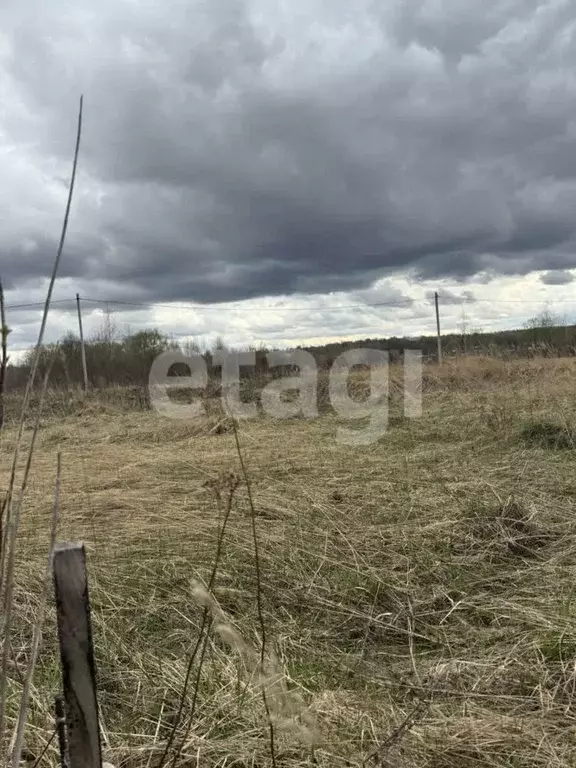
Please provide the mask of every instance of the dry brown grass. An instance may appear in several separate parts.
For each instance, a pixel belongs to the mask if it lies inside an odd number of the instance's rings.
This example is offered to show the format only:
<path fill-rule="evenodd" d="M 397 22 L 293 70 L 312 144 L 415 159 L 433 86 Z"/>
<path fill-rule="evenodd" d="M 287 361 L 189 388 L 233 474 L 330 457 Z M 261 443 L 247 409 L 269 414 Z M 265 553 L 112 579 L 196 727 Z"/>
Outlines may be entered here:
<path fill-rule="evenodd" d="M 194 718 L 179 725 L 174 744 L 182 743 L 179 766 L 266 766 L 272 764 L 260 689 L 265 685 L 276 730 L 276 765 L 434 767 L 500 766 L 510 768 L 575 766 L 576 626 L 574 595 L 576 541 L 574 452 L 525 442 L 526 425 L 551 422 L 570 430 L 575 413 L 573 386 L 576 364 L 571 360 L 500 361 L 465 358 L 425 372 L 424 416 L 417 420 L 402 419 L 396 403 L 388 435 L 372 447 L 350 448 L 335 442 L 336 417 L 275 422 L 263 417 L 240 425 L 240 437 L 255 502 L 262 569 L 262 597 L 269 651 L 265 670 L 256 663 L 260 640 L 249 504 L 243 480 L 236 491 L 213 592 L 196 587 L 209 581 L 222 513 L 215 490 L 225 488 L 229 471 L 240 474 L 233 432 L 215 429 L 217 418 L 181 425 L 109 400 L 102 407 L 55 404 L 43 423 L 23 516 L 15 608 L 9 715 L 13 724 L 38 603 L 48 539 L 57 451 L 62 451 L 60 539 L 85 540 L 88 553 L 105 754 L 116 766 L 156 766 L 174 721 L 189 654 L 197 641 L 202 605 L 209 605 L 214 622 L 200 679 Z M 60 683 L 53 614 L 49 615 L 38 662 L 26 737 L 29 753 L 37 756 L 53 730 L 51 703 Z M 0 491 L 6 483 L 13 429 L 6 430 L 0 469 Z M 394 371 L 393 399 L 398 397 L 401 372 Z M 47 750 L 46 761 L 57 762 L 54 744 Z M 194 693 L 190 689 L 183 709 L 186 716 Z"/>

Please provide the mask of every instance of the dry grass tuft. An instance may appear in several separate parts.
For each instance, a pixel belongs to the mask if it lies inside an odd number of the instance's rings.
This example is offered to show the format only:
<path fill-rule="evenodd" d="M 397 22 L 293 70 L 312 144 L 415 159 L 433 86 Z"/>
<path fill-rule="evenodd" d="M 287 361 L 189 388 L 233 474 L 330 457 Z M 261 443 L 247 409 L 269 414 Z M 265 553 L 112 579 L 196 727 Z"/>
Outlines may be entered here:
<path fill-rule="evenodd" d="M 523 426 L 521 430 L 521 436 L 529 445 L 533 445 L 538 447 L 554 449 L 574 449 L 576 446 L 576 431 L 566 424 L 559 424 L 547 421 L 530 421 Z"/>

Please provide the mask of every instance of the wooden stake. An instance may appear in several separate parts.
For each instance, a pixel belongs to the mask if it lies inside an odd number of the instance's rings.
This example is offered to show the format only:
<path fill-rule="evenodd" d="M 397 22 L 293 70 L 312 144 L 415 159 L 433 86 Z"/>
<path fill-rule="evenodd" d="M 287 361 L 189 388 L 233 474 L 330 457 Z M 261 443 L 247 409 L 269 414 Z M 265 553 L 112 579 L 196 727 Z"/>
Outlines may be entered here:
<path fill-rule="evenodd" d="M 59 640 L 61 657 L 64 697 L 66 704 L 67 735 L 69 768 L 102 768 L 102 764 L 97 702 L 95 666 L 92 641 L 89 598 L 85 564 L 85 550 L 82 544 L 58 544 L 54 553 L 54 578 Z"/>

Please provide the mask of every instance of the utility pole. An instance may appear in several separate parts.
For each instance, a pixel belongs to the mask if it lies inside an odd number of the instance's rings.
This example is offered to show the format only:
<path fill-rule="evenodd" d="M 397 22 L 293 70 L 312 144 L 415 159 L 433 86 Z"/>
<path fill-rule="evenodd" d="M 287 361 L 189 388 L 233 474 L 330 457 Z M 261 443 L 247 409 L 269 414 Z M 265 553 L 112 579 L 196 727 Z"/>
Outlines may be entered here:
<path fill-rule="evenodd" d="M 85 347 L 83 332 L 82 317 L 80 303 L 80 297 L 78 293 L 76 295 L 79 329 L 83 373 L 84 391 L 87 392 L 88 390 L 88 378 Z"/>
<path fill-rule="evenodd" d="M 463 301 L 462 304 L 462 318 L 461 325 L 462 347 L 463 355 L 467 355 L 467 346 L 468 324 L 468 320 Z"/>
<path fill-rule="evenodd" d="M 441 332 L 440 325 L 439 302 L 439 297 L 436 291 L 434 295 L 435 297 L 436 325 L 437 325 L 437 359 L 438 365 L 442 365 L 442 351 Z"/>

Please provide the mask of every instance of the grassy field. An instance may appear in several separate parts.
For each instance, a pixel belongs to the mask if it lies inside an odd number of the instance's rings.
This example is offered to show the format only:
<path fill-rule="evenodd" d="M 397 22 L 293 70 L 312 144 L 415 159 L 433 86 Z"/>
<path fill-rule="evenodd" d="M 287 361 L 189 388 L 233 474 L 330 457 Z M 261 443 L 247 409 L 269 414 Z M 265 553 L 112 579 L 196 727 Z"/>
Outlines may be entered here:
<path fill-rule="evenodd" d="M 234 433 L 211 420 L 190 424 L 166 421 L 155 414 L 92 401 L 70 412 L 53 408 L 44 419 L 22 515 L 10 690 L 13 723 L 45 566 L 57 452 L 62 451 L 60 540 L 84 540 L 87 550 L 101 701 L 104 757 L 116 766 L 158 766 L 171 733 L 175 734 L 167 758 L 180 766 L 272 766 L 270 720 L 276 766 L 424 766 L 428 768 L 576 766 L 576 484 L 574 436 L 576 363 L 571 360 L 463 360 L 426 373 L 422 418 L 405 420 L 396 407 L 387 435 L 370 447 L 348 447 L 335 441 L 336 416 L 274 422 L 265 417 L 239 424 L 239 436 L 246 472 L 240 466 Z M 48 611 L 30 710 L 26 746 L 33 761 L 53 732 L 52 701 L 60 686 L 54 612 Z M 6 486 L 15 430 L 11 425 L 1 438 L 0 489 Z M 188 693 L 181 695 L 191 654 L 204 635 L 192 665 Z M 55 740 L 42 761 L 57 763 Z M 212 588 L 208 589 L 217 549 L 219 560 Z M 209 634 L 199 635 L 205 610 Z M 259 666 L 264 627 L 265 665 Z M 255 562 L 254 523 L 260 557 Z M 253 496 L 253 516 L 245 477 Z"/>

